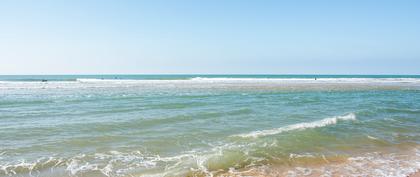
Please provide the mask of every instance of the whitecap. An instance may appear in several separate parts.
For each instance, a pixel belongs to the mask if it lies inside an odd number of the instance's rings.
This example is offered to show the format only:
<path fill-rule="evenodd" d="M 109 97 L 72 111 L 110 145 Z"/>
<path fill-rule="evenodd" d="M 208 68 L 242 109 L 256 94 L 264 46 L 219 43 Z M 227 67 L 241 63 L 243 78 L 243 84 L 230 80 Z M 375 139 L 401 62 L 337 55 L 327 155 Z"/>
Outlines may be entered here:
<path fill-rule="evenodd" d="M 291 131 L 296 130 L 301 130 L 314 128 L 323 127 L 330 125 L 336 124 L 338 120 L 356 120 L 356 115 L 353 113 L 351 113 L 346 115 L 333 117 L 311 122 L 307 122 L 294 124 L 286 126 L 273 129 L 254 131 L 249 133 L 236 135 L 232 135 L 235 137 L 251 138 L 255 138 L 265 136 L 279 134 L 283 132 Z"/>

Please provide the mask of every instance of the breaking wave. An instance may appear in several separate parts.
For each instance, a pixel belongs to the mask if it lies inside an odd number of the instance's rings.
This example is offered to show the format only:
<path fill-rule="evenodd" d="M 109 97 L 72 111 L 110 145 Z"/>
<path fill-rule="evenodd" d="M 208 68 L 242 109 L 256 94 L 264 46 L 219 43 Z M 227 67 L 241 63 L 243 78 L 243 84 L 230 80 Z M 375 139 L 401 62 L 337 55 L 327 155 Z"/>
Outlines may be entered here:
<path fill-rule="evenodd" d="M 252 164 L 245 166 L 237 166 L 234 164 L 226 164 L 227 156 L 233 159 L 241 158 L 234 154 L 227 154 L 224 150 L 232 148 L 236 151 L 238 146 L 227 145 L 220 147 L 216 147 L 209 152 L 204 154 L 197 152 L 188 152 L 174 156 L 164 157 L 157 155 L 145 154 L 139 151 L 127 153 L 112 151 L 102 153 L 86 154 L 80 154 L 68 159 L 56 157 L 42 158 L 34 162 L 29 162 L 21 161 L 15 164 L 9 164 L 0 165 L 0 176 L 43 176 L 43 171 L 54 176 L 106 176 L 110 177 L 127 176 L 263 176 L 371 176 L 392 176 L 401 177 L 410 175 L 420 169 L 420 150 L 416 148 L 400 152 L 380 152 L 364 153 L 353 156 L 325 156 L 322 154 L 313 154 L 309 153 L 299 154 L 290 154 L 288 159 L 284 159 L 290 164 L 286 166 L 279 164 L 273 166 L 261 164 Z M 220 169 L 220 166 L 212 166 L 211 163 L 216 164 L 224 164 L 225 170 Z M 165 168 L 157 168 L 164 163 Z M 249 156 L 245 159 L 253 158 Z M 303 164 L 299 162 L 309 162 Z"/>
<path fill-rule="evenodd" d="M 336 124 L 339 120 L 356 120 L 356 115 L 353 113 L 351 113 L 346 115 L 333 117 L 311 122 L 307 122 L 295 124 L 290 125 L 278 128 L 266 130 L 262 130 L 256 131 L 250 133 L 235 135 L 233 135 L 237 137 L 250 138 L 255 138 L 265 136 L 278 134 L 284 132 L 296 130 L 301 130 L 314 128 L 323 127 L 330 125 Z"/>

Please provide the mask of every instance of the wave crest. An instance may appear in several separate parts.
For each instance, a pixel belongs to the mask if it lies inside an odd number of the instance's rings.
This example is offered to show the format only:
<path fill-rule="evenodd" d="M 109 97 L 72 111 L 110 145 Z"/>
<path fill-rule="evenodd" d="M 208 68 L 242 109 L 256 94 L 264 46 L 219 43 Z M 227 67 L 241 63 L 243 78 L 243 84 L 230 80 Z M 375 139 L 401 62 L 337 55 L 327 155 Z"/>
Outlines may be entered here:
<path fill-rule="evenodd" d="M 271 135 L 279 134 L 283 132 L 291 131 L 296 130 L 301 130 L 314 128 L 323 127 L 330 125 L 336 124 L 338 120 L 357 120 L 355 113 L 351 113 L 346 115 L 341 116 L 337 116 L 316 121 L 310 122 L 299 123 L 286 126 L 273 129 L 265 130 L 254 131 L 249 133 L 244 134 L 234 135 L 235 137 L 250 138 L 254 138 L 266 136 Z"/>

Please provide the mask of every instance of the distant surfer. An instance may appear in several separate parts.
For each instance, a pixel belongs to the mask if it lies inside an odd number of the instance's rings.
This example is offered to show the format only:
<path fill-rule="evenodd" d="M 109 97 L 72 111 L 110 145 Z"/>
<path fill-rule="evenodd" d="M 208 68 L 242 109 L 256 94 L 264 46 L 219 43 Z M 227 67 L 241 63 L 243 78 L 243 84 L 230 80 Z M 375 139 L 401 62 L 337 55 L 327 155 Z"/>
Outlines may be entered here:
<path fill-rule="evenodd" d="M 317 80 L 317 78 L 314 79 Z"/>
<path fill-rule="evenodd" d="M 47 82 L 49 80 L 43 79 L 42 78 L 41 82 Z"/>

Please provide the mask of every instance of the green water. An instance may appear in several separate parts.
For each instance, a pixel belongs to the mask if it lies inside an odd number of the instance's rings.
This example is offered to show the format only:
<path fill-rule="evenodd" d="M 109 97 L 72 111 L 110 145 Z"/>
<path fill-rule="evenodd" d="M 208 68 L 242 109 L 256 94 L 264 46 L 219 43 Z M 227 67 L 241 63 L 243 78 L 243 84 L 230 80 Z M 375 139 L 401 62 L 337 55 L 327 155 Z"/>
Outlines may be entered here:
<path fill-rule="evenodd" d="M 0 76 L 0 176 L 140 176 L 145 175 L 168 176 L 201 176 L 222 174 L 229 171 L 272 165 L 294 165 L 290 158 L 296 156 L 317 157 L 355 157 L 390 149 L 401 152 L 418 148 L 420 141 L 420 76 L 366 76 L 290 75 L 106 75 L 90 76 Z M 420 167 L 416 157 L 411 166 L 378 169 L 381 173 L 402 176 Z"/>

